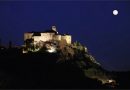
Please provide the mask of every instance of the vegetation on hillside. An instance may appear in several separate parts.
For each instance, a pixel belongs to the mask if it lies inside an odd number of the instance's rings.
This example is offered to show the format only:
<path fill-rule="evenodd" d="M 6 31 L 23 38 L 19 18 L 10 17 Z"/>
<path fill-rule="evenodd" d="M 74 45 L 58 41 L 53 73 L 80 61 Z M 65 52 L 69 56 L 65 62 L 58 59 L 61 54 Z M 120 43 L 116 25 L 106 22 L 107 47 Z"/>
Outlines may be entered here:
<path fill-rule="evenodd" d="M 12 48 L 1 50 L 0 55 L 0 74 L 0 79 L 1 79 L 0 83 L 0 87 L 3 88 L 111 88 L 111 84 L 109 87 L 104 84 L 109 82 L 107 81 L 112 78 L 108 71 L 104 70 L 101 66 L 95 59 L 92 55 L 90 55 L 86 47 L 81 44 L 82 43 L 77 42 L 71 43 L 73 44 L 68 44 L 67 45 L 65 41 L 60 42 L 48 41 L 50 42 L 45 42 L 41 48 L 28 45 L 29 46 L 25 49 L 30 50 L 28 53 L 22 54 L 21 48 L 17 49 L 18 48 Z M 48 49 L 52 49 L 53 46 L 53 52 L 48 51 Z M 34 50 L 39 49 L 38 52 Z"/>
<path fill-rule="evenodd" d="M 68 61 L 72 64 L 74 64 L 79 68 L 81 69 L 85 76 L 93 79 L 96 79 L 102 82 L 102 84 L 108 83 L 109 80 L 112 79 L 112 75 L 111 77 L 107 72 L 109 71 L 104 70 L 101 66 L 99 62 L 97 62 L 93 56 L 89 54 L 87 47 L 83 46 L 81 43 L 77 42 L 77 41 L 71 44 L 64 44 L 67 42 L 63 41 L 57 44 L 57 48 L 56 49 L 57 53 L 54 53 L 57 55 L 57 59 L 56 63 L 63 63 Z M 39 52 L 46 52 L 47 48 L 46 47 L 42 47 Z"/>

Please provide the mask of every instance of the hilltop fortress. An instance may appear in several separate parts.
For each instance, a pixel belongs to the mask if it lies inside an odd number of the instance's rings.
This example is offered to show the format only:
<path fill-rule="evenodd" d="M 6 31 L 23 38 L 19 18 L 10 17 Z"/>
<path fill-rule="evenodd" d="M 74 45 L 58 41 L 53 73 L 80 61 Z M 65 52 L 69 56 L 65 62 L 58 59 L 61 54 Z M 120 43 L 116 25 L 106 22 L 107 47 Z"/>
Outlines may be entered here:
<path fill-rule="evenodd" d="M 32 32 L 24 33 L 24 41 L 26 41 L 28 39 L 33 39 L 34 44 L 35 44 L 41 41 L 46 42 L 46 41 L 55 40 L 62 41 L 60 40 L 64 40 L 68 43 L 66 44 L 71 44 L 71 35 L 67 35 L 67 34 L 62 35 L 58 34 L 58 32 L 56 28 L 56 26 L 52 26 L 51 30 L 47 30 L 43 32 Z"/>
<path fill-rule="evenodd" d="M 30 32 L 24 33 L 24 47 L 26 48 L 32 46 L 36 48 L 39 47 L 44 46 L 42 45 L 46 42 L 54 41 L 53 42 L 55 41 L 56 42 L 62 42 L 63 41 L 67 44 L 71 44 L 72 39 L 71 35 L 65 34 L 62 35 L 58 33 L 57 28 L 56 30 L 56 26 L 52 26 L 50 30 L 47 30 L 43 32 Z M 29 50 L 33 51 L 32 50 L 31 48 L 27 48 L 29 49 L 25 51 L 31 51 Z M 51 45 L 48 45 L 49 48 Z M 33 50 L 35 51 L 39 50 L 37 49 L 38 50 Z"/>

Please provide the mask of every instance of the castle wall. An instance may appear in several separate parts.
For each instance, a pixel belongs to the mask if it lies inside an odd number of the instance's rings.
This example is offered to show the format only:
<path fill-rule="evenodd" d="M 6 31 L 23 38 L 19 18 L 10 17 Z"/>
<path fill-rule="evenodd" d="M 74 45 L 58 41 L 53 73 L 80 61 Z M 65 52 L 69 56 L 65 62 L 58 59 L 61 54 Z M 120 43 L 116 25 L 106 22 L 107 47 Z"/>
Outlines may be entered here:
<path fill-rule="evenodd" d="M 43 41 L 41 37 L 42 36 L 33 36 L 34 42 L 34 44 L 38 43 L 41 39 Z"/>
<path fill-rule="evenodd" d="M 47 41 L 52 40 L 54 35 L 54 33 L 41 33 L 41 36 L 33 36 L 34 42 L 34 44 L 40 41 L 45 41 L 43 42 Z"/>
<path fill-rule="evenodd" d="M 60 42 L 61 38 L 61 35 L 55 35 L 54 38 L 54 40 L 59 40 Z"/>
<path fill-rule="evenodd" d="M 24 33 L 24 41 L 28 39 L 31 39 L 33 34 L 34 33 Z"/>
<path fill-rule="evenodd" d="M 65 36 L 61 36 L 61 40 L 66 40 L 67 44 L 71 44 L 71 35 L 63 35 Z"/>
<path fill-rule="evenodd" d="M 53 40 L 57 40 L 61 41 L 62 40 L 66 40 L 67 44 L 71 44 L 71 35 L 55 35 L 55 33 L 41 33 L 41 36 L 33 36 L 33 33 L 24 33 L 24 40 L 30 39 L 33 38 L 34 40 L 34 44 L 35 44 L 41 41 L 45 42 L 48 41 Z"/>

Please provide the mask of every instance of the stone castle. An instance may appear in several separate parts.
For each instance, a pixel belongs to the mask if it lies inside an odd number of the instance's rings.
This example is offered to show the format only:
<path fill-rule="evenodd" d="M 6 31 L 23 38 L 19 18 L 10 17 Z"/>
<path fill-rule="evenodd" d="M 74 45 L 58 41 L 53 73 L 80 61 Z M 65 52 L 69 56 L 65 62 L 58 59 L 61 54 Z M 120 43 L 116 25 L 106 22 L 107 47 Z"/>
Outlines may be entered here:
<path fill-rule="evenodd" d="M 71 35 L 65 34 L 61 35 L 63 34 L 59 34 L 56 28 L 56 26 L 52 26 L 50 30 L 47 30 L 43 32 L 30 32 L 24 33 L 24 44 L 26 48 L 28 44 L 28 43 L 32 45 L 35 46 L 39 44 L 41 42 L 56 41 L 60 42 L 61 41 L 65 41 L 67 45 L 68 44 L 71 44 L 72 39 Z M 27 43 L 27 41 L 31 40 L 29 41 L 32 41 Z"/>

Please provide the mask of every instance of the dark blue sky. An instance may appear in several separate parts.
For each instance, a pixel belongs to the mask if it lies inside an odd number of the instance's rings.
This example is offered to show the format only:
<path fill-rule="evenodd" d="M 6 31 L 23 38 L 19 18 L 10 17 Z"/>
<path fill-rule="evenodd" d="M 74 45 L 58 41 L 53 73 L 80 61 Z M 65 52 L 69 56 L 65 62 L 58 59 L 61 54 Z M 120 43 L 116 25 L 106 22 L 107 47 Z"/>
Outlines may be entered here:
<path fill-rule="evenodd" d="M 110 1 L 91 1 L 93 2 L 87 1 L 47 1 L 49 2 L 41 1 L 10 1 L 12 2 L 6 1 L 4 2 L 0 1 L 0 38 L 2 39 L 2 43 L 7 44 L 10 39 L 15 45 L 22 45 L 23 43 L 23 36 L 24 32 L 33 31 L 44 31 L 44 30 L 49 28 L 53 25 L 56 25 L 59 32 L 64 33 L 68 33 L 72 35 L 74 41 L 78 41 L 87 46 L 89 51 L 106 69 L 113 70 L 130 70 L 130 37 L 130 2 L 128 1 L 116 1 L 118 2 Z M 119 12 L 120 13 L 116 16 L 113 15 L 112 12 L 116 8 Z"/>

